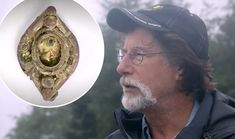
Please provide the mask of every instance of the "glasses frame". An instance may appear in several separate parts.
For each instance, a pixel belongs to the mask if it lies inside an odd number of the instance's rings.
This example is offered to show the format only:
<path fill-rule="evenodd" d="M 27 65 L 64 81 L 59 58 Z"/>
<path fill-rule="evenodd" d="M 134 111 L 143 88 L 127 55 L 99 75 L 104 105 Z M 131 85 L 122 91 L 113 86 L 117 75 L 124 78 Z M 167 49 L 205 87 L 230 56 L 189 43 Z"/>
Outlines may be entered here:
<path fill-rule="evenodd" d="M 132 64 L 136 65 L 140 65 L 143 61 L 144 57 L 149 57 L 155 55 L 165 53 L 163 52 L 143 52 L 146 50 L 144 50 L 139 47 L 135 47 L 131 49 L 129 53 L 127 53 L 127 50 L 123 48 L 118 48 L 120 47 L 116 48 L 117 52 L 117 58 L 119 63 L 121 63 L 126 55 L 127 55 Z"/>

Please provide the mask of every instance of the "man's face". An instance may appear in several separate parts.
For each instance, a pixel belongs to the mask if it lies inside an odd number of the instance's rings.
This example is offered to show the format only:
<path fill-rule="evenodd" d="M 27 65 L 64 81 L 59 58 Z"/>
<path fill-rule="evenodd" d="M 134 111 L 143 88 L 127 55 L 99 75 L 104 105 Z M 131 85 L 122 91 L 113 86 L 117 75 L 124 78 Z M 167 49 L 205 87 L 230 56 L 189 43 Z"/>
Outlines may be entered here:
<path fill-rule="evenodd" d="M 176 90 L 176 80 L 177 68 L 169 64 L 164 54 L 156 40 L 153 37 L 152 33 L 147 30 L 143 28 L 138 28 L 133 31 L 127 34 L 125 40 L 123 48 L 125 52 L 125 54 L 119 64 L 117 68 L 117 72 L 122 75 L 121 80 L 120 78 L 120 83 L 123 89 L 122 103 L 125 108 L 132 111 L 142 110 L 148 108 L 156 103 L 165 99 Z M 155 54 L 144 56 L 142 62 L 138 64 L 135 62 L 133 62 L 135 59 L 133 55 L 133 50 L 135 50 L 138 49 L 137 54 L 151 53 L 155 53 L 160 52 L 159 54 Z"/>

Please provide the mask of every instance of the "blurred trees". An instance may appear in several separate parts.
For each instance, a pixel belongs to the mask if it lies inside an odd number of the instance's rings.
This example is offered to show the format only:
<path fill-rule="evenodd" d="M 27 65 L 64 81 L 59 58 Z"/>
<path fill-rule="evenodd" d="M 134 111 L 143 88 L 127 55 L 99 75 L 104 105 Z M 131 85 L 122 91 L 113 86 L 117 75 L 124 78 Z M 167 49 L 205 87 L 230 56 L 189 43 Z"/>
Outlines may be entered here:
<path fill-rule="evenodd" d="M 212 21 L 217 21 L 218 25 L 220 26 L 219 31 L 211 41 L 210 48 L 210 53 L 211 61 L 212 63 L 214 68 L 215 78 L 216 79 L 218 88 L 223 92 L 232 96 L 235 97 L 235 73 L 234 75 L 235 67 L 235 27 L 234 29 L 235 21 L 235 2 L 231 1 L 229 6 L 228 4 L 228 9 L 230 10 L 230 14 L 222 18 L 214 20 Z"/>
<path fill-rule="evenodd" d="M 120 40 L 122 39 L 118 33 L 110 29 L 105 23 L 101 23 L 100 26 L 103 33 L 105 45 L 105 56 L 103 68 L 98 79 L 89 92 L 77 101 L 69 105 L 60 108 L 50 109 L 34 108 L 31 114 L 27 115 L 23 115 L 17 119 L 17 126 L 8 135 L 8 139 L 84 139 L 102 139 L 116 128 L 113 119 L 113 113 L 114 109 L 120 107 L 120 102 L 121 92 L 119 84 L 119 76 L 116 72 L 116 66 L 117 64 L 116 59 L 115 46 L 122 45 Z M 210 53 L 211 61 L 215 69 L 215 76 L 217 80 L 219 89 L 228 94 L 235 97 L 235 74 L 233 74 L 235 67 L 235 27 L 234 29 L 235 21 L 235 5 L 234 2 L 232 7 L 230 4 L 231 13 L 225 17 L 218 19 L 213 19 L 220 28 L 220 32 L 214 35 L 214 36 L 210 41 Z M 153 1 L 149 0 L 149 2 L 120 0 L 120 1 L 103 0 L 101 4 L 107 13 L 111 7 L 124 7 L 132 9 L 135 9 L 139 7 L 145 7 L 149 5 L 154 5 Z M 168 0 L 167 3 L 172 3 L 174 0 Z M 178 5 L 183 0 L 177 0 Z M 186 6 L 188 4 L 182 4 Z M 208 25 L 210 29 L 210 24 L 208 24 Z"/>
<path fill-rule="evenodd" d="M 23 115 L 17 119 L 17 127 L 8 134 L 8 138 L 11 139 L 66 139 L 64 138 L 63 137 L 63 131 L 68 128 L 68 124 L 67 123 L 71 120 L 70 109 L 72 109 L 68 106 L 65 107 L 53 109 L 33 108 L 32 114 L 28 115 Z"/>

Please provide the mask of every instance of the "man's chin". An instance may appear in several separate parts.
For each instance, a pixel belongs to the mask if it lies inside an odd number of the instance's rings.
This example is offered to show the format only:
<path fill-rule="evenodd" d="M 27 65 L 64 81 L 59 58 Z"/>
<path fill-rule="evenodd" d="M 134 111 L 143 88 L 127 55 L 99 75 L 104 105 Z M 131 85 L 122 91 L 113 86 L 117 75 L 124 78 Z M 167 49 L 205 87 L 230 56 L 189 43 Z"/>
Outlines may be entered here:
<path fill-rule="evenodd" d="M 124 108 L 128 110 L 133 112 L 136 111 L 141 111 L 153 105 L 157 102 L 156 99 L 152 98 L 145 98 L 139 94 L 134 94 L 124 93 L 122 99 L 122 101 L 121 101 Z"/>
<path fill-rule="evenodd" d="M 138 95 L 139 94 L 131 94 L 127 93 L 123 95 L 122 100 L 122 104 L 124 108 L 130 111 L 137 111 L 142 108 L 141 104 L 139 103 L 139 99 L 140 99 Z"/>

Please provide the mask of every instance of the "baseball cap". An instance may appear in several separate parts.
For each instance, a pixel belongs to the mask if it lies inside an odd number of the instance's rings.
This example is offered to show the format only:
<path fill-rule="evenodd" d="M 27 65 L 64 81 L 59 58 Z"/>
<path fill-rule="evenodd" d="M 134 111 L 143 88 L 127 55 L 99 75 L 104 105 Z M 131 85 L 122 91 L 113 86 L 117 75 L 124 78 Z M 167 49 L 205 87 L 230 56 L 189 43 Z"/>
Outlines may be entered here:
<path fill-rule="evenodd" d="M 187 42 L 190 47 L 199 58 L 204 60 L 208 60 L 208 36 L 206 27 L 203 21 L 196 15 L 192 13 L 188 10 L 184 8 L 173 5 L 167 4 L 159 4 L 147 9 L 141 9 L 136 11 L 132 11 L 124 8 L 114 8 L 110 10 L 107 16 L 107 23 L 111 28 L 120 32 L 126 33 L 132 30 L 138 26 L 142 26 L 151 29 L 155 31 L 164 32 L 173 32 L 179 35 L 183 39 Z"/>

